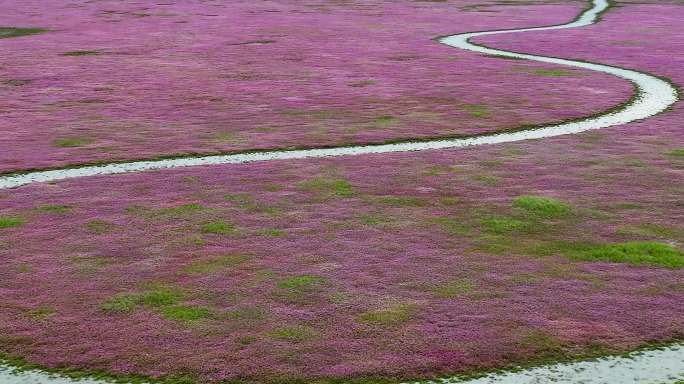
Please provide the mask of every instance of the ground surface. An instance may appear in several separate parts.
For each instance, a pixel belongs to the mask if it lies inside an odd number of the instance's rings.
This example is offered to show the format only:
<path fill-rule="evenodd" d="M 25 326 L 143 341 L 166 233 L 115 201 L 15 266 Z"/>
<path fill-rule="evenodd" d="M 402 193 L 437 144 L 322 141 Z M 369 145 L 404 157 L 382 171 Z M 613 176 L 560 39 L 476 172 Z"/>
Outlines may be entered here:
<path fill-rule="evenodd" d="M 257 382 L 379 376 L 397 380 L 500 367 L 515 362 L 630 350 L 646 343 L 678 339 L 684 332 L 684 258 L 681 251 L 684 240 L 684 110 L 677 104 L 672 111 L 642 122 L 576 136 L 462 150 L 195 168 L 87 178 L 0 191 L 0 351 L 44 365 L 211 380 L 238 379 Z M 568 22 L 584 3 L 502 5 L 449 2 L 336 3 L 320 8 L 283 1 L 259 4 L 255 10 L 290 10 L 254 14 L 253 28 L 263 28 L 258 18 L 280 17 L 277 28 L 292 28 L 294 21 L 339 17 L 342 29 L 314 44 L 304 30 L 280 32 L 293 47 L 306 40 L 300 64 L 263 63 L 273 55 L 257 53 L 257 49 L 276 49 L 278 43 L 240 46 L 254 58 L 207 46 L 217 35 L 231 35 L 220 45 L 269 37 L 200 15 L 228 12 L 201 2 L 179 27 L 161 16 L 134 17 L 117 11 L 87 23 L 73 15 L 119 8 L 154 14 L 139 3 L 99 2 L 57 10 L 65 17 L 52 17 L 28 3 L 2 23 L 57 20 L 64 30 L 109 25 L 124 34 L 119 42 L 85 33 L 58 32 L 0 40 L 2 47 L 19 53 L 2 63 L 8 79 L 31 78 L 31 71 L 71 72 L 51 97 L 38 81 L 10 86 L 6 145 L 14 162 L 2 161 L 5 171 L 110 158 L 168 154 L 170 148 L 191 151 L 332 143 L 342 140 L 369 140 L 369 136 L 344 136 L 356 117 L 394 116 L 373 132 L 373 140 L 507 129 L 518 121 L 541 122 L 592 114 L 629 98 L 631 86 L 606 76 L 480 56 L 437 45 L 428 39 L 436 35 L 482 29 Z M 490 37 L 480 40 L 498 48 L 589 60 L 643 70 L 684 84 L 681 39 L 684 7 L 675 3 L 625 4 L 608 12 L 601 23 L 579 30 Z M 293 76 L 292 68 L 316 68 L 316 55 L 339 55 L 356 60 L 369 55 L 375 84 L 349 88 L 346 77 L 358 76 L 358 69 L 332 57 L 322 73 L 332 83 L 314 81 L 294 90 L 289 80 L 259 80 L 253 87 L 233 88 L 202 79 L 227 57 L 258 62 L 261 73 Z M 158 120 L 150 130 L 133 128 L 134 135 L 82 123 L 90 107 L 113 120 L 117 111 L 136 115 L 127 102 Z M 35 106 L 65 92 L 91 99 L 83 78 L 100 83 L 117 82 L 121 100 L 57 107 L 49 112 Z M 263 110 L 246 113 L 237 106 L 179 102 L 177 109 L 153 93 L 175 88 L 183 94 L 243 98 L 246 106 L 263 97 Z M 122 59 L 107 55 L 59 56 L 59 52 L 81 49 L 116 51 L 166 42 L 174 31 L 173 53 L 137 48 L 143 57 Z M 295 115 L 286 124 L 277 110 L 284 97 L 301 97 L 295 109 L 352 110 L 348 115 Z M 195 139 L 235 129 L 249 140 L 209 149 Z M 121 74 L 168 78 L 170 69 L 196 89 L 179 82 L 163 88 Z M 352 13 L 371 14 L 380 36 L 357 45 L 360 31 L 376 33 Z M 61 136 L 94 138 L 79 148 L 51 145 Z M 161 31 L 139 33 L 118 23 L 151 23 L 157 18 Z M 418 124 L 402 117 L 414 113 L 433 113 L 437 126 Z M 137 72 L 84 60 L 106 60 L 113 65 L 148 65 Z M 107 131 L 116 152 L 95 151 Z M 43 71 L 20 64 L 44 53 Z M 396 54 L 428 55 L 430 59 L 388 60 Z M 311 139 L 316 126 L 331 130 L 321 139 Z M 252 3 L 234 3 L 242 13 L 253 9 Z M 255 70 L 240 62 L 229 65 L 233 70 Z M 273 126 L 274 131 L 258 132 L 254 126 Z M 209 118 L 227 119 L 218 129 Z M 369 108 L 366 98 L 383 100 Z M 407 68 L 390 72 L 385 65 Z M 167 67 L 159 61 L 176 57 Z"/>

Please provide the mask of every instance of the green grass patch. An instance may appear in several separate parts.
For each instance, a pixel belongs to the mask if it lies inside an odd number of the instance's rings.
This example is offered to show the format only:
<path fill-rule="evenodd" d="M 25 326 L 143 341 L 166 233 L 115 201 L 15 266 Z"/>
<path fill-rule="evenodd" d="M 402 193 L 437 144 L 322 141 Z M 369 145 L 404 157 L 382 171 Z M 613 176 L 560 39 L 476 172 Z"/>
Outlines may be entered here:
<path fill-rule="evenodd" d="M 443 283 L 433 288 L 432 290 L 437 297 L 448 299 L 454 298 L 466 295 L 472 292 L 475 288 L 475 284 L 468 280 L 463 279 L 459 279 Z"/>
<path fill-rule="evenodd" d="M 472 117 L 479 118 L 487 118 L 491 117 L 491 112 L 489 109 L 489 107 L 483 104 L 466 104 L 461 107 Z"/>
<path fill-rule="evenodd" d="M 671 238 L 676 236 L 679 231 L 675 228 L 656 224 L 642 223 L 644 224 L 619 226 L 616 232 L 619 235 L 637 237 L 652 237 Z"/>
<path fill-rule="evenodd" d="M 545 77 L 561 77 L 574 76 L 575 74 L 574 72 L 562 69 L 536 69 L 531 72 L 535 75 Z"/>
<path fill-rule="evenodd" d="M 529 232 L 536 228 L 539 224 L 535 224 L 529 221 L 516 219 L 517 218 L 499 216 L 501 217 L 490 217 L 481 220 L 481 224 L 486 232 L 497 234 L 503 234 L 517 232 Z"/>
<path fill-rule="evenodd" d="M 73 209 L 69 206 L 65 205 L 42 205 L 37 208 L 41 212 L 55 214 L 64 214 L 68 213 Z"/>
<path fill-rule="evenodd" d="M 55 139 L 52 143 L 53 147 L 64 148 L 81 147 L 92 143 L 93 141 L 92 139 L 84 137 L 72 137 L 70 138 L 61 138 Z"/>
<path fill-rule="evenodd" d="M 292 326 L 283 327 L 275 329 L 268 334 L 270 337 L 275 339 L 298 343 L 308 341 L 317 338 L 317 332 L 313 328 L 306 326 L 296 325 Z"/>
<path fill-rule="evenodd" d="M 236 228 L 234 224 L 223 221 L 212 221 L 202 225 L 201 230 L 203 233 L 216 234 L 220 234 L 224 235 L 231 234 L 235 233 Z"/>
<path fill-rule="evenodd" d="M 330 197 L 334 196 L 341 197 L 350 197 L 354 195 L 353 187 L 347 180 L 322 177 L 317 177 L 299 183 L 298 187 L 305 191 L 314 192 L 323 197 Z"/>
<path fill-rule="evenodd" d="M 258 234 L 263 236 L 272 237 L 283 237 L 286 235 L 286 231 L 282 230 L 283 229 L 272 228 L 268 228 L 266 229 L 262 229 L 258 231 Z"/>
<path fill-rule="evenodd" d="M 157 209 L 150 213 L 154 215 L 167 216 L 178 217 L 176 218 L 191 216 L 192 214 L 206 210 L 206 208 L 200 204 L 194 203 L 190 203 L 177 206 Z"/>
<path fill-rule="evenodd" d="M 9 38 L 18 37 L 37 34 L 44 33 L 48 31 L 47 29 L 39 28 L 27 28 L 5 27 L 0 27 L 0 38 Z"/>
<path fill-rule="evenodd" d="M 678 148 L 676 149 L 671 150 L 666 154 L 669 156 L 677 158 L 684 158 L 684 148 Z"/>
<path fill-rule="evenodd" d="M 179 304 L 183 297 L 182 292 L 174 288 L 163 286 L 156 286 L 142 292 L 126 293 L 118 294 L 108 299 L 101 305 L 101 309 L 108 313 L 124 313 L 133 311 L 141 306 L 145 306 L 158 309 L 170 306 L 175 306 Z"/>
<path fill-rule="evenodd" d="M 225 315 L 228 319 L 241 322 L 248 322 L 261 321 L 267 317 L 267 311 L 262 308 L 255 306 L 243 306 L 230 311 Z"/>
<path fill-rule="evenodd" d="M 648 265 L 676 269 L 684 266 L 684 254 L 678 249 L 668 244 L 653 242 L 626 242 L 624 243 L 589 245 L 570 250 L 570 252 L 566 252 L 572 259 L 586 261 L 601 261 L 619 263 L 625 263 L 637 265 Z"/>
<path fill-rule="evenodd" d="M 378 127 L 388 127 L 393 125 L 397 123 L 397 119 L 393 116 L 389 115 L 384 115 L 378 117 L 374 119 L 373 124 Z"/>
<path fill-rule="evenodd" d="M 101 309 L 108 313 L 125 313 L 130 312 L 136 309 L 139 303 L 139 296 L 136 294 L 127 294 L 119 294 L 106 300 L 101 306 Z"/>
<path fill-rule="evenodd" d="M 56 314 L 56 310 L 53 308 L 45 306 L 43 306 L 27 311 L 25 315 L 34 321 L 40 321 L 48 319 Z"/>
<path fill-rule="evenodd" d="M 319 287 L 327 281 L 325 278 L 319 276 L 309 275 L 303 275 L 299 276 L 295 276 L 283 279 L 277 283 L 277 287 L 281 289 L 294 290 L 311 290 L 315 289 Z"/>
<path fill-rule="evenodd" d="M 545 360 L 552 359 L 559 359 L 563 358 L 565 354 L 564 352 L 563 343 L 557 338 L 541 330 L 527 330 L 520 335 L 517 343 L 519 348 L 525 351 L 533 351 L 536 358 Z"/>
<path fill-rule="evenodd" d="M 457 205 L 460 201 L 460 199 L 456 197 L 448 196 L 444 196 L 439 198 L 439 202 L 441 205 L 448 206 L 453 206 Z"/>
<path fill-rule="evenodd" d="M 99 55 L 102 53 L 98 51 L 84 50 L 76 50 L 74 51 L 69 51 L 62 54 L 62 56 L 69 56 L 73 57 L 84 56 L 90 56 Z"/>
<path fill-rule="evenodd" d="M 249 256 L 241 254 L 230 254 L 220 256 L 214 259 L 194 262 L 182 269 L 183 273 L 192 275 L 213 273 L 218 271 L 235 267 L 245 263 L 251 259 Z"/>
<path fill-rule="evenodd" d="M 428 204 L 422 199 L 418 197 L 412 196 L 407 196 L 389 195 L 387 196 L 380 196 L 377 200 L 379 203 L 393 206 L 408 207 L 422 207 Z"/>
<path fill-rule="evenodd" d="M 140 304 L 152 307 L 160 307 L 178 304 L 183 296 L 179 290 L 161 286 L 144 292 L 138 296 Z"/>
<path fill-rule="evenodd" d="M 171 306 L 167 306 L 161 309 L 161 313 L 166 319 L 184 322 L 192 322 L 210 317 L 211 313 L 210 309 L 205 307 L 184 305 L 175 305 Z"/>
<path fill-rule="evenodd" d="M 84 227 L 90 232 L 97 234 L 103 234 L 111 231 L 115 228 L 114 224 L 107 221 L 101 220 L 92 220 L 87 222 Z"/>
<path fill-rule="evenodd" d="M 397 326 L 411 319 L 416 311 L 416 306 L 409 304 L 400 304 L 387 308 L 366 312 L 359 315 L 359 320 L 364 323 L 372 325 L 383 326 Z"/>
<path fill-rule="evenodd" d="M 370 86 L 375 84 L 377 82 L 376 81 L 368 79 L 369 80 L 362 80 L 348 83 L 348 86 L 353 87 L 360 87 L 358 88 Z"/>
<path fill-rule="evenodd" d="M 17 216 L 0 216 L 0 229 L 3 229 L 15 227 L 22 225 L 25 223 L 25 219 L 21 217 Z"/>
<path fill-rule="evenodd" d="M 518 197 L 513 200 L 513 207 L 517 208 L 527 213 L 541 218 L 548 219 L 563 217 L 571 213 L 572 207 L 568 204 L 559 200 L 551 198 L 539 196 L 524 195 Z"/>
<path fill-rule="evenodd" d="M 249 212 L 255 212 L 269 215 L 270 216 L 278 216 L 281 212 L 279 208 L 274 207 L 270 207 L 260 203 L 258 203 L 252 195 L 248 193 L 239 193 L 237 194 L 228 194 L 224 196 L 225 200 L 229 201 L 237 206 L 242 209 L 244 209 Z"/>
<path fill-rule="evenodd" d="M 301 275 L 286 278 L 279 281 L 276 286 L 277 290 L 275 293 L 276 297 L 283 299 L 288 302 L 295 304 L 305 304 L 313 302 L 317 299 L 317 295 L 321 292 L 323 288 L 327 283 L 327 279 L 319 276 L 309 275 Z"/>

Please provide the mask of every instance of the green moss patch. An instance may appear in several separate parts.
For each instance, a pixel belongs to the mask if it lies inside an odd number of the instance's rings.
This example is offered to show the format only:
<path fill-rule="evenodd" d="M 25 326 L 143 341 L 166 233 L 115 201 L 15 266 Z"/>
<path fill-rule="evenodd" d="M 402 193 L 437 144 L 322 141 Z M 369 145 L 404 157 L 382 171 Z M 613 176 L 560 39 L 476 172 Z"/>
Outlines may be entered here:
<path fill-rule="evenodd" d="M 317 337 L 317 332 L 313 328 L 306 326 L 297 325 L 291 326 L 283 327 L 275 329 L 268 333 L 270 337 L 275 339 L 288 341 L 297 343 L 306 341 L 311 340 Z"/>
<path fill-rule="evenodd" d="M 208 308 L 199 306 L 179 305 L 175 305 L 173 306 L 168 306 L 161 309 L 161 312 L 164 317 L 171 320 L 186 322 L 191 322 L 210 317 L 211 312 Z"/>
<path fill-rule="evenodd" d="M 10 228 L 19 226 L 25 223 L 25 219 L 21 217 L 17 216 L 0 216 L 0 229 Z"/>
<path fill-rule="evenodd" d="M 472 117 L 479 118 L 487 118 L 491 117 L 491 112 L 489 109 L 489 107 L 483 104 L 466 104 L 461 107 Z"/>
<path fill-rule="evenodd" d="M 71 51 L 63 53 L 62 56 L 69 56 L 73 57 L 84 56 L 90 56 L 99 55 L 102 53 L 98 51 L 84 50 L 74 50 L 76 51 Z"/>
<path fill-rule="evenodd" d="M 322 197 L 331 197 L 335 196 L 340 197 L 351 197 L 354 193 L 352 185 L 347 180 L 336 178 L 317 177 L 299 183 L 298 185 L 301 190 L 313 192 Z"/>
<path fill-rule="evenodd" d="M 276 286 L 276 296 L 289 302 L 296 304 L 304 304 L 312 302 L 323 289 L 327 283 L 327 279 L 319 276 L 311 275 L 301 275 L 286 278 L 279 281 Z"/>
<path fill-rule="evenodd" d="M 36 34 L 44 33 L 48 31 L 47 29 L 39 28 L 28 28 L 6 27 L 0 27 L 0 38 L 9 38 L 18 37 Z"/>
<path fill-rule="evenodd" d="M 527 213 L 538 217 L 547 219 L 563 217 L 571 213 L 572 209 L 570 205 L 559 200 L 551 198 L 538 196 L 525 195 L 514 198 L 513 207 L 517 208 Z"/>
<path fill-rule="evenodd" d="M 679 149 L 674 149 L 667 152 L 667 155 L 672 157 L 679 158 L 683 158 L 684 160 L 684 148 L 677 148 Z"/>
<path fill-rule="evenodd" d="M 366 312 L 359 315 L 359 320 L 364 323 L 371 325 L 392 327 L 393 326 L 397 326 L 409 320 L 413 316 L 416 311 L 416 306 L 409 304 L 400 304 L 388 308 L 380 309 Z"/>
<path fill-rule="evenodd" d="M 51 143 L 55 147 L 62 148 L 66 148 L 81 147 L 92 143 L 93 141 L 92 139 L 84 137 L 73 137 L 69 138 L 60 138 L 56 139 Z"/>
<path fill-rule="evenodd" d="M 405 196 L 391 195 L 389 196 L 384 196 L 378 197 L 377 201 L 383 204 L 394 206 L 407 207 L 422 207 L 428 204 L 422 199 L 418 197 L 412 196 Z"/>
<path fill-rule="evenodd" d="M 516 219 L 516 218 L 500 216 L 501 217 L 490 217 L 481 220 L 481 225 L 486 232 L 497 234 L 503 234 L 515 232 L 529 232 L 536 228 L 540 224 L 535 224 L 528 221 Z"/>
<path fill-rule="evenodd" d="M 92 233 L 99 234 L 103 234 L 111 231 L 115 228 L 115 224 L 102 220 L 91 220 L 84 225 L 85 229 Z"/>
<path fill-rule="evenodd" d="M 69 206 L 65 205 L 42 205 L 37 208 L 41 212 L 55 214 L 65 214 L 71 211 L 73 209 Z"/>
<path fill-rule="evenodd" d="M 637 265 L 650 265 L 674 269 L 684 267 L 684 254 L 676 248 L 668 244 L 653 242 L 626 242 L 622 243 L 593 245 L 587 245 L 571 249 L 566 253 L 573 259 L 585 261 L 600 261 L 620 263 L 625 263 Z"/>
<path fill-rule="evenodd" d="M 224 235 L 236 233 L 236 227 L 231 223 L 226 222 L 222 221 L 212 221 L 202 225 L 201 230 L 203 233 L 216 234 L 220 234 Z"/>
<path fill-rule="evenodd" d="M 475 284 L 468 280 L 463 279 L 459 279 L 443 283 L 433 288 L 433 291 L 435 295 L 441 298 L 449 299 L 459 297 L 471 293 L 475 288 Z"/>

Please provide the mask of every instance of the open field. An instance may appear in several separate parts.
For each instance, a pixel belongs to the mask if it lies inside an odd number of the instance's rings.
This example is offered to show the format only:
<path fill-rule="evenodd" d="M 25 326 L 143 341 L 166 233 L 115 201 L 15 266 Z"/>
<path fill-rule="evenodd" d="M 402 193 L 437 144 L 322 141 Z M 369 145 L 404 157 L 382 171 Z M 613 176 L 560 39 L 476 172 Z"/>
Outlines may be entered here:
<path fill-rule="evenodd" d="M 216 165 L 83 177 L 0 190 L 0 356 L 19 364 L 156 379 L 170 383 L 394 383 L 628 352 L 651 345 L 678 343 L 684 333 L 684 109 L 676 104 L 658 115 L 619 126 L 572 135 L 469 148 Z M 584 2 L 395 1 L 283 1 L 170 3 L 101 1 L 77 3 L 0 1 L 10 12 L 0 17 L 0 25 L 36 26 L 47 30 L 0 40 L 0 49 L 10 53 L 0 61 L 1 173 L 112 161 L 275 148 L 329 146 L 465 136 L 504 131 L 598 115 L 631 99 L 635 86 L 610 74 L 466 52 L 430 40 L 438 36 L 471 31 L 558 24 L 570 21 L 587 6 Z M 595 25 L 565 30 L 478 36 L 473 42 L 510 51 L 583 60 L 628 68 L 684 83 L 683 3 L 677 2 L 617 2 Z"/>

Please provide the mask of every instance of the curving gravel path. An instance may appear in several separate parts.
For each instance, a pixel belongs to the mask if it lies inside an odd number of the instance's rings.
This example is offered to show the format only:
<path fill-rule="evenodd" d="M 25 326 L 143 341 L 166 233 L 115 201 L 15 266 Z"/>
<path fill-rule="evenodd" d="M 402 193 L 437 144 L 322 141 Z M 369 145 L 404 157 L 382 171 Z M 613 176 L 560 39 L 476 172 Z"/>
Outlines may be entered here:
<path fill-rule="evenodd" d="M 38 182 L 52 181 L 70 178 L 190 166 L 245 163 L 259 161 L 281 160 L 396 152 L 444 149 L 510 142 L 564 135 L 619 125 L 646 118 L 662 112 L 678 100 L 677 90 L 666 81 L 644 73 L 600 64 L 497 50 L 472 43 L 471 39 L 481 36 L 505 33 L 575 28 L 596 23 L 602 13 L 610 7 L 609 0 L 594 0 L 593 5 L 572 22 L 556 26 L 468 33 L 439 38 L 438 42 L 454 47 L 486 54 L 577 67 L 611 74 L 630 81 L 635 85 L 636 93 L 632 101 L 614 111 L 578 121 L 542 127 L 513 133 L 489 134 L 465 139 L 439 140 L 380 145 L 372 145 L 253 153 L 148 161 L 140 161 L 66 169 L 42 171 L 0 177 L 0 190 Z M 674 383 L 684 378 L 684 346 L 672 346 L 664 349 L 631 354 L 625 357 L 609 357 L 593 361 L 559 364 L 511 373 L 498 374 L 479 379 L 464 381 L 445 379 L 438 382 L 479 384 L 490 383 L 537 383 L 542 382 L 569 383 Z M 77 381 L 48 375 L 39 371 L 16 372 L 13 368 L 0 365 L 0 382 L 8 384 L 38 384 L 103 383 L 96 380 Z"/>

